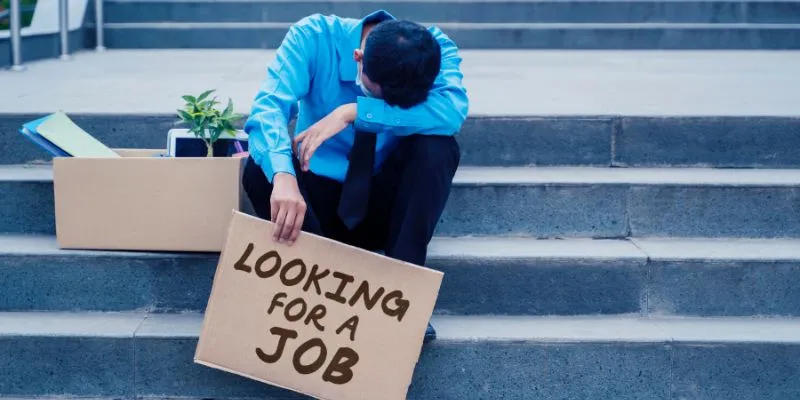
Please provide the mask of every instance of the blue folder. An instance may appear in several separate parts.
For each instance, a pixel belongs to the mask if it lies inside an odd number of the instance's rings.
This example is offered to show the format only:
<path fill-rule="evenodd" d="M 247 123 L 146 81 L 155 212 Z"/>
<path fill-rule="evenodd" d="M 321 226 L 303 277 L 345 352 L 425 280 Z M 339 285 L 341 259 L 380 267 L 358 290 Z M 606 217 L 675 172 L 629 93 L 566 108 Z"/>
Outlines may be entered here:
<path fill-rule="evenodd" d="M 45 138 L 38 134 L 37 130 L 38 126 L 51 117 L 49 115 L 44 117 L 25 123 L 19 131 L 22 135 L 55 157 L 69 157 L 70 155 L 60 148 Z"/>

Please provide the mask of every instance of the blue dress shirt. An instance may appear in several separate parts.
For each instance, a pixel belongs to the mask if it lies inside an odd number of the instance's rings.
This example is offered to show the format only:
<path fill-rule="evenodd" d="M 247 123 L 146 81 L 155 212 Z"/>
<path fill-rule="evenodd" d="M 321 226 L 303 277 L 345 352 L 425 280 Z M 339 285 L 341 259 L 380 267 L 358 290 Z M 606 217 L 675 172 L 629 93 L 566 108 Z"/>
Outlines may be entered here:
<path fill-rule="evenodd" d="M 437 27 L 428 28 L 440 45 L 442 54 L 441 70 L 426 101 L 408 109 L 390 106 L 381 99 L 366 97 L 355 82 L 358 66 L 353 57 L 354 50 L 360 48 L 363 23 L 395 18 L 381 9 L 360 20 L 315 14 L 305 18 L 292 25 L 267 70 L 267 77 L 261 86 L 244 127 L 249 136 L 249 150 L 252 158 L 263 170 L 267 178 L 272 181 L 274 174 L 281 172 L 296 174 L 292 162 L 292 140 L 288 131 L 288 122 L 297 117 L 295 133 L 299 134 L 343 104 L 357 103 L 357 118 L 352 125 L 323 143 L 316 151 L 310 161 L 310 168 L 313 173 L 342 182 L 347 172 L 348 162 L 347 156 L 353 144 L 356 128 L 377 134 L 375 170 L 379 168 L 401 137 L 412 134 L 453 135 L 459 131 L 468 113 L 468 100 L 465 89 L 462 85 L 461 60 L 456 45 Z"/>

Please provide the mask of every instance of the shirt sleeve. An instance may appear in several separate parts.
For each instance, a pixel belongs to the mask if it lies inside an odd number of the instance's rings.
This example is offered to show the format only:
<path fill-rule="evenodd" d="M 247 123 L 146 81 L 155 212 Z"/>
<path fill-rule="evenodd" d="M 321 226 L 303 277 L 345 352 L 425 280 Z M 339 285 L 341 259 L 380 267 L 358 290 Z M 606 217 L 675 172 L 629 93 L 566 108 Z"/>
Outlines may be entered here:
<path fill-rule="evenodd" d="M 288 124 L 297 114 L 297 101 L 308 94 L 312 78 L 313 65 L 317 51 L 317 39 L 315 28 L 316 15 L 306 18 L 291 26 L 282 43 L 277 50 L 275 58 L 267 68 L 267 75 L 256 96 L 250 114 L 245 123 L 244 130 L 249 136 L 248 149 L 253 159 L 263 170 L 267 178 L 271 183 L 275 174 L 283 172 L 295 175 L 292 159 L 292 140 L 288 131 Z"/>
<path fill-rule="evenodd" d="M 454 42 L 437 28 L 433 28 L 433 32 L 440 44 L 442 55 L 440 72 L 425 102 L 407 109 L 389 105 L 384 101 L 377 98 L 361 97 L 357 98 L 357 117 L 354 124 L 357 129 L 368 131 L 379 131 L 383 129 L 403 127 L 403 131 L 411 133 L 428 134 L 453 135 L 459 131 L 467 116 L 469 103 L 466 90 L 462 85 L 463 73 L 459 70 L 462 59 L 458 53 L 458 49 Z"/>

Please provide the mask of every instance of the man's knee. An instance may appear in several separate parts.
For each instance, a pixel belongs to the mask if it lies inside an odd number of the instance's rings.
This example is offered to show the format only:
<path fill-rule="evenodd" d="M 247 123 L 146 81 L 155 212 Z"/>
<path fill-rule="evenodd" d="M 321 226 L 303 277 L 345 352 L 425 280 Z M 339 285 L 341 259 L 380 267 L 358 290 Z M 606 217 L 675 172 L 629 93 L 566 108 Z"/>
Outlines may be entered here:
<path fill-rule="evenodd" d="M 403 139 L 407 142 L 404 143 L 407 160 L 415 165 L 425 166 L 427 168 L 435 168 L 455 171 L 460 161 L 460 149 L 456 139 L 452 136 L 422 135 L 413 135 Z"/>
<path fill-rule="evenodd" d="M 257 216 L 264 218 L 269 218 L 270 214 L 269 205 L 269 201 L 272 191 L 272 186 L 268 181 L 262 170 L 252 159 L 248 159 L 242 174 L 242 186 Z"/>

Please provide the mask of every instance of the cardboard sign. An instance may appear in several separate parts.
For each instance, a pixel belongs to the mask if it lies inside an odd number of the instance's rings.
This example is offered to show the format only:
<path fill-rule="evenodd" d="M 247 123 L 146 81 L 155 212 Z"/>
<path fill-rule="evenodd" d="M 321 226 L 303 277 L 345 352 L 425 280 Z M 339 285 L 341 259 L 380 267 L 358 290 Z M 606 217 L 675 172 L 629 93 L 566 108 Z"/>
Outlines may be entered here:
<path fill-rule="evenodd" d="M 235 211 L 216 273 L 194 362 L 327 400 L 364 399 L 405 399 L 415 366 L 421 351 L 425 329 L 433 310 L 443 276 L 441 272 L 402 262 L 313 235 L 303 233 L 293 246 L 278 244 L 272 240 L 272 223 Z"/>

